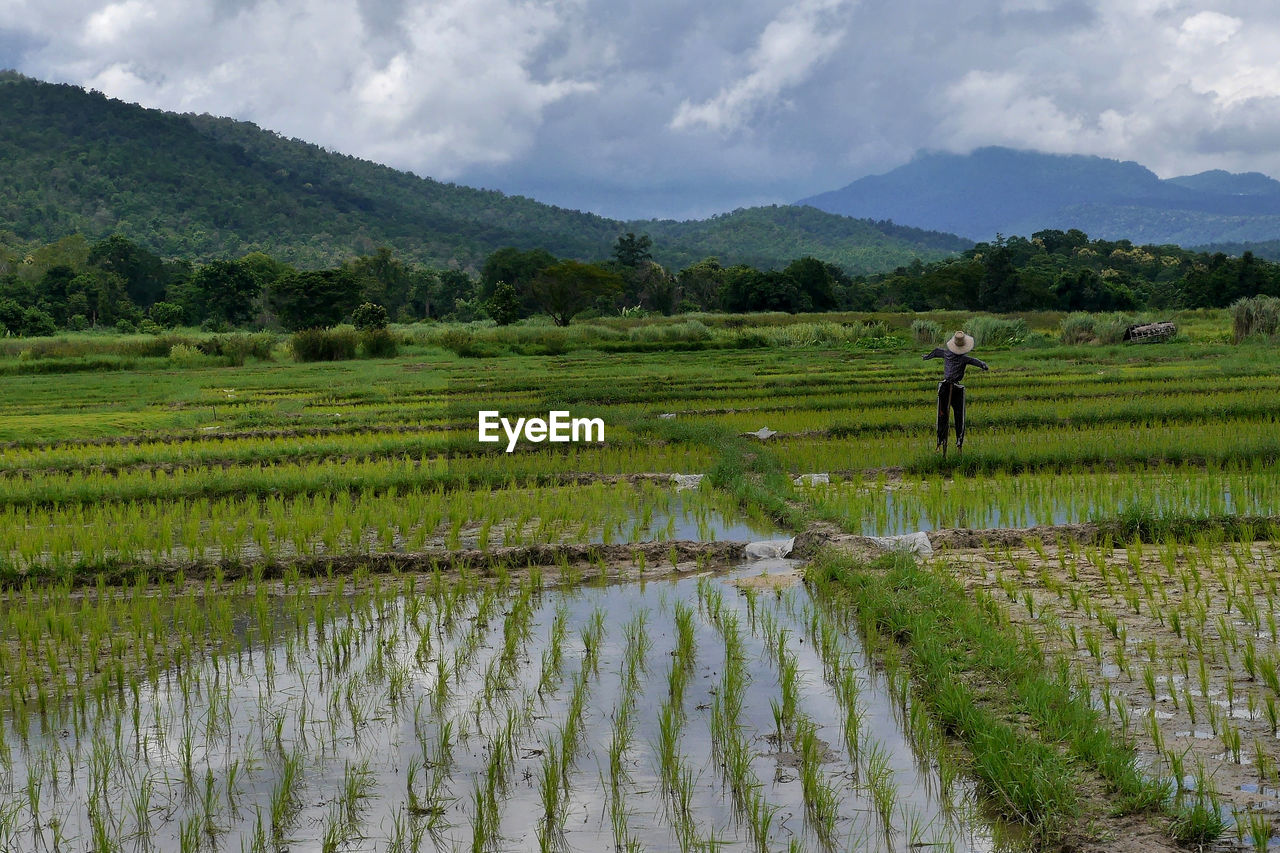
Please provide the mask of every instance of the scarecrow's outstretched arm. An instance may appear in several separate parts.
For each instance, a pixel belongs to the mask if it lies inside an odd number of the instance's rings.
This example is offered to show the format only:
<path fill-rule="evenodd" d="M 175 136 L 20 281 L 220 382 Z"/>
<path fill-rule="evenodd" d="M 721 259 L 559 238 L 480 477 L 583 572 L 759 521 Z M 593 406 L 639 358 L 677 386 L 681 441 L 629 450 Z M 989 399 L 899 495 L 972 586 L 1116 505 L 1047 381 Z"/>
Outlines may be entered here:
<path fill-rule="evenodd" d="M 927 360 L 945 356 L 945 352 L 941 348 L 936 348 L 929 353 L 923 356 L 922 360 Z"/>
<path fill-rule="evenodd" d="M 980 368 L 985 371 L 989 369 L 988 365 L 984 362 L 971 356 L 964 356 L 966 363 Z"/>

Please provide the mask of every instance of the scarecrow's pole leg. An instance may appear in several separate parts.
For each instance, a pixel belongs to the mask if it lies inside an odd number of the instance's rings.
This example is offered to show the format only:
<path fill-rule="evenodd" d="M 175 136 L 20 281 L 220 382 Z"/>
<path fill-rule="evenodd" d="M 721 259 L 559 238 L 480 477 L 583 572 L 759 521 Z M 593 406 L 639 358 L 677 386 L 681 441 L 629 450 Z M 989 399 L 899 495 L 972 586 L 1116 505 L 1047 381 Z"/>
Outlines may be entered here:
<path fill-rule="evenodd" d="M 948 392 L 946 408 L 943 413 L 944 421 L 949 425 L 951 417 L 952 403 L 952 396 L 954 392 L 954 383 L 947 383 Z M 947 451 L 947 437 L 944 433 L 943 448 L 943 458 L 946 459 Z M 957 434 L 959 435 L 960 424 L 957 422 Z"/>
<path fill-rule="evenodd" d="M 944 382 L 938 385 L 937 414 L 937 422 L 936 426 L 937 436 L 936 450 L 942 452 L 945 458 L 948 439 L 949 411 L 950 400 L 949 395 L 944 398 L 943 386 L 948 384 Z"/>

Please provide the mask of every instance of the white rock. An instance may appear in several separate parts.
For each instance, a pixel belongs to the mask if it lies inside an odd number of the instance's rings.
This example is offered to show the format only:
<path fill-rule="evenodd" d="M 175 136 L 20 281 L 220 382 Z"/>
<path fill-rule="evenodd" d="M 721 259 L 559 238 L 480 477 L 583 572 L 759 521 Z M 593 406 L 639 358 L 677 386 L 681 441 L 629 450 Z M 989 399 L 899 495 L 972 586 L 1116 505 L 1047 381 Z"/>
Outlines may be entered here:
<path fill-rule="evenodd" d="M 746 433 L 746 435 L 757 437 L 759 439 L 766 440 L 777 434 L 777 432 L 766 427 L 762 427 L 758 431 Z"/>
<path fill-rule="evenodd" d="M 687 489 L 697 489 L 705 476 L 704 474 L 671 474 L 671 480 L 676 486 L 676 491 Z"/>
<path fill-rule="evenodd" d="M 796 485 L 806 485 L 811 486 L 830 483 L 830 477 L 828 473 L 812 473 L 808 474 L 803 474 L 795 478 L 792 482 Z"/>
<path fill-rule="evenodd" d="M 890 551 L 903 551 L 915 554 L 922 557 L 932 557 L 934 552 L 926 533 L 921 531 L 909 534 L 886 537 L 868 537 L 879 546 Z"/>
<path fill-rule="evenodd" d="M 661 419 L 674 419 L 677 415 L 674 413 L 662 413 L 657 416 Z"/>
<path fill-rule="evenodd" d="M 790 554 L 794 546 L 794 537 L 783 540 L 770 540 L 748 543 L 745 547 L 744 552 L 747 556 L 758 559 L 783 558 Z"/>

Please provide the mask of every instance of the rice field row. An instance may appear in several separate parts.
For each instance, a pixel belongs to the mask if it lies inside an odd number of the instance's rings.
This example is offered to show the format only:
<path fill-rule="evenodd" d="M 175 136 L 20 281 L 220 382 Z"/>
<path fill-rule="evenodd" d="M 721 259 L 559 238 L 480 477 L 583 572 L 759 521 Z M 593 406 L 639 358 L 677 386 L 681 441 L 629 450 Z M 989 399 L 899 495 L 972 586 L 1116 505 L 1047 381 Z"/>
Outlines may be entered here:
<path fill-rule="evenodd" d="M 732 501 L 711 489 L 674 490 L 667 484 L 617 482 L 537 489 L 437 490 L 338 491 L 299 497 L 269 495 L 258 501 L 235 496 L 213 499 L 84 502 L 75 505 L 7 507 L 0 509 L 0 565 L 9 579 L 31 572 L 52 576 L 99 567 L 137 567 L 227 563 L 241 566 L 320 556 L 365 556 L 382 553 L 448 552 L 553 543 L 622 543 L 669 540 L 765 539 L 774 530 L 771 521 L 760 512 L 745 513 Z"/>
<path fill-rule="evenodd" d="M 1059 473 L 988 474 L 980 477 L 906 476 L 890 481 L 883 474 L 873 480 L 861 478 L 804 486 L 805 500 L 823 516 L 841 523 L 846 529 L 878 536 L 952 528 L 982 529 L 1106 521 L 1131 515 L 1180 518 L 1247 517 L 1273 517 L 1280 506 L 1280 466 L 1256 460 L 1204 466 L 1173 465 L 1120 472 L 1069 470 Z"/>

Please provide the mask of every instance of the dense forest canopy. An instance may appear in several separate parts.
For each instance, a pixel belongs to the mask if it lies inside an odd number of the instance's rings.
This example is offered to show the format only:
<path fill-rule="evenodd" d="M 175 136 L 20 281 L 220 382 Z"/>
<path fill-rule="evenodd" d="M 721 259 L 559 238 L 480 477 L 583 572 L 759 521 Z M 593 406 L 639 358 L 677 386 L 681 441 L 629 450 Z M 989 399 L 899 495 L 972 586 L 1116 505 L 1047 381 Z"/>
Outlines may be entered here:
<path fill-rule="evenodd" d="M 933 261 L 969 247 L 971 242 L 950 235 L 785 206 L 738 210 L 706 221 L 625 223 L 497 192 L 434 181 L 275 134 L 246 122 L 145 109 L 72 86 L 41 83 L 11 72 L 0 72 L 0 229 L 42 245 L 79 232 L 92 242 L 117 234 L 160 256 L 202 262 L 261 252 L 301 269 L 320 270 L 386 246 L 406 262 L 476 272 L 490 253 L 507 245 L 591 263 L 608 257 L 615 236 L 628 230 L 656 236 L 655 260 L 675 269 L 712 254 L 727 262 L 779 269 L 799 254 L 810 254 L 854 272 L 868 273 L 889 270 L 918 256 Z"/>
<path fill-rule="evenodd" d="M 638 311 L 667 314 L 695 311 L 852 311 L 953 309 L 998 312 L 1033 310 L 1105 311 L 1226 306 L 1243 297 L 1280 295 L 1280 265 L 1246 254 L 1239 258 L 1166 246 L 1136 246 L 1127 241 L 1091 240 L 1081 231 L 1049 230 L 978 244 L 955 258 L 925 264 L 918 260 L 885 274 L 852 275 L 837 265 L 804 255 L 777 269 L 723 263 L 710 256 L 673 271 L 656 261 L 660 242 L 648 234 L 618 234 L 608 260 L 587 263 L 545 250 L 507 246 L 488 254 L 477 277 L 457 269 L 430 267 L 406 260 L 385 246 L 325 269 L 302 269 L 260 252 L 202 263 L 162 257 L 118 234 L 92 243 L 80 234 L 33 248 L 0 233 L 0 328 L 9 335 L 48 335 L 60 329 L 110 328 L 152 331 L 185 323 L 213 329 L 236 327 L 298 329 L 329 326 L 349 320 L 359 307 L 371 304 L 400 322 L 491 318 L 502 325 L 541 312 L 563 326 L 577 318 Z"/>

